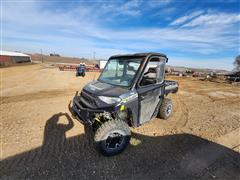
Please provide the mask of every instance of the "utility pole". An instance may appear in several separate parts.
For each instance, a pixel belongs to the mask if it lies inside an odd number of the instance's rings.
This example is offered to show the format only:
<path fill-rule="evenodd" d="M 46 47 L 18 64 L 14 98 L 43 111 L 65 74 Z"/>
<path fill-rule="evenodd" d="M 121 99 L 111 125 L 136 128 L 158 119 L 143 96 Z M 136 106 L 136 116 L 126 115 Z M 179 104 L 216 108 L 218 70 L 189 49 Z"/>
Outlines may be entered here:
<path fill-rule="evenodd" d="M 96 52 L 93 52 L 93 60 L 95 60 L 95 58 Z"/>
<path fill-rule="evenodd" d="M 43 59 L 42 48 L 41 50 L 41 60 L 43 64 Z"/>

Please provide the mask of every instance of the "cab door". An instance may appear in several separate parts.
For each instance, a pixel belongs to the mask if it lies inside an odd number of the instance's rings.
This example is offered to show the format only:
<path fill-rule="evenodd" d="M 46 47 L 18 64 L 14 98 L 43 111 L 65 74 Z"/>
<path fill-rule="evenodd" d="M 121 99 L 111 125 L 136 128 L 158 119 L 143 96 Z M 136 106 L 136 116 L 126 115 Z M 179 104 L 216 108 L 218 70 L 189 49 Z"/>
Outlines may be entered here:
<path fill-rule="evenodd" d="M 147 64 L 138 84 L 137 93 L 138 91 L 139 105 L 139 124 L 142 124 L 151 119 L 155 111 L 160 100 L 160 97 L 164 95 L 164 83 L 165 65 L 166 59 L 161 57 L 151 57 L 147 63 Z"/>

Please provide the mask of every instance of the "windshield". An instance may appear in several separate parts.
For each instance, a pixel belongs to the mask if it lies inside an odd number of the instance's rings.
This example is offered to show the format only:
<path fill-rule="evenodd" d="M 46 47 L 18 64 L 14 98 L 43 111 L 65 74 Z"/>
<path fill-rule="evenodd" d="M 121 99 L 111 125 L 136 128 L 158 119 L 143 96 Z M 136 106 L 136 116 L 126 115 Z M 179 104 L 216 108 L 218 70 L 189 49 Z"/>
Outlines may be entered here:
<path fill-rule="evenodd" d="M 120 58 L 122 59 L 110 59 L 108 62 L 99 78 L 99 81 L 114 85 L 122 86 L 126 87 L 130 86 L 138 70 L 142 60 L 141 58 L 135 59 L 124 59 Z"/>

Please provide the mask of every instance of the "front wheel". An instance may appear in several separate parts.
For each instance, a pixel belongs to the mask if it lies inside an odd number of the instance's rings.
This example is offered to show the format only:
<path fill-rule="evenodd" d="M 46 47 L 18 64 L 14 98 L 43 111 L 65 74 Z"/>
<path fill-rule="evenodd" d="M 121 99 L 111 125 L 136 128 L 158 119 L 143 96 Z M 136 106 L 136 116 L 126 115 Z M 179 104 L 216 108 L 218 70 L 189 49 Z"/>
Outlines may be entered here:
<path fill-rule="evenodd" d="M 98 149 L 103 155 L 108 156 L 113 156 L 122 152 L 128 145 L 130 140 L 131 134 L 131 132 L 128 126 L 124 121 L 120 120 L 110 120 L 112 121 L 108 121 L 101 125 L 97 131 L 96 131 L 94 139 L 97 144 L 97 147 Z"/>

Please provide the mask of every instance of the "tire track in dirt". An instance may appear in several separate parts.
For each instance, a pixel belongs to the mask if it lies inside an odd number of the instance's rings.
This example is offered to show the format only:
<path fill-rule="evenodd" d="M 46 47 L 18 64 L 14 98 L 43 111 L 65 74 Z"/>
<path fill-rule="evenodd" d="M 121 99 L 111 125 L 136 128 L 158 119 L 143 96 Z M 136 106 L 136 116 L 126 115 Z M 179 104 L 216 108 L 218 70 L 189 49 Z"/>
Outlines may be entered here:
<path fill-rule="evenodd" d="M 76 92 L 76 90 L 72 89 L 67 89 L 65 90 L 57 90 L 41 91 L 39 92 L 26 94 L 13 96 L 5 96 L 1 97 L 1 104 L 10 103 L 14 103 L 24 101 L 34 100 L 43 99 L 53 98 L 61 96 L 74 96 L 74 95 Z"/>
<path fill-rule="evenodd" d="M 179 127 L 183 128 L 184 127 L 185 127 L 189 120 L 189 109 L 187 107 L 186 103 L 179 98 L 179 96 L 177 96 L 177 101 L 179 109 L 180 107 L 181 115 L 184 115 L 180 117 L 180 121 L 178 121 L 176 126 Z"/>
<path fill-rule="evenodd" d="M 175 95 L 177 96 L 177 107 L 180 108 L 181 114 L 180 112 L 180 117 L 178 117 L 178 121 L 177 122 L 176 127 L 178 127 L 182 128 L 186 126 L 189 120 L 189 110 L 188 106 L 185 102 L 185 101 L 180 98 L 179 94 Z M 192 86 L 188 84 L 190 83 L 188 82 L 186 83 L 185 81 L 183 85 L 184 87 L 184 89 L 188 89 Z M 180 93 L 181 91 L 181 83 L 180 85 Z"/>

